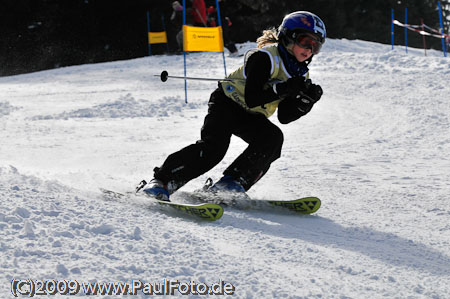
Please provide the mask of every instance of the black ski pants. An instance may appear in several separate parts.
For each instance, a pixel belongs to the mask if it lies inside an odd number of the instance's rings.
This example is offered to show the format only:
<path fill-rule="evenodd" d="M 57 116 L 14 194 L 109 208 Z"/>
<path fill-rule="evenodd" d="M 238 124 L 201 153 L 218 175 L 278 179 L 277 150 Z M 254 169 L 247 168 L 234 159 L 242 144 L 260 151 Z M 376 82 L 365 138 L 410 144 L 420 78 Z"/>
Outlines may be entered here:
<path fill-rule="evenodd" d="M 280 157 L 283 140 L 282 131 L 262 114 L 250 113 L 238 104 L 226 96 L 220 87 L 211 94 L 208 106 L 208 113 L 205 118 L 200 140 L 168 156 L 162 166 L 155 169 L 155 178 L 173 186 L 177 189 L 189 181 L 207 172 L 219 163 L 224 157 L 229 147 L 231 136 L 235 135 L 244 140 L 248 145 L 244 152 L 224 171 L 224 175 L 228 175 L 239 181 L 246 190 L 250 189 L 268 170 L 272 162 Z"/>

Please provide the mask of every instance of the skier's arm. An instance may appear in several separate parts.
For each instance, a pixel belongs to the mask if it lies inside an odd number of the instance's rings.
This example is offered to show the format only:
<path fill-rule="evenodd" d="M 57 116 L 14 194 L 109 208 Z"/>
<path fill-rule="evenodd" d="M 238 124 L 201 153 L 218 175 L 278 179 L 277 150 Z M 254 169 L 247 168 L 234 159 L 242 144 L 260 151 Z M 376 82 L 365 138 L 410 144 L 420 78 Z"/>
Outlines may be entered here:
<path fill-rule="evenodd" d="M 266 104 L 271 102 L 277 99 L 278 97 L 275 93 L 272 88 L 264 90 L 264 86 L 269 80 L 271 76 L 271 62 L 270 58 L 267 53 L 261 52 L 259 51 L 252 54 L 248 59 L 245 68 L 246 77 L 245 94 L 245 100 L 248 107 L 251 108 Z"/>
<path fill-rule="evenodd" d="M 310 84 L 307 91 L 305 93 L 307 97 L 299 96 L 293 97 L 289 96 L 279 103 L 278 108 L 278 112 L 277 116 L 281 124 L 286 124 L 296 120 L 310 112 L 314 104 L 319 101 L 323 93 L 322 88 L 318 85 L 314 84 Z"/>
<path fill-rule="evenodd" d="M 254 52 L 248 59 L 245 69 L 246 74 L 245 99 L 247 106 L 251 108 L 266 104 L 276 100 L 279 96 L 274 92 L 272 88 L 264 89 L 265 84 L 268 82 L 271 76 L 271 61 L 268 55 L 263 52 Z M 306 114 L 311 110 L 314 103 L 318 101 L 322 94 L 322 90 L 319 85 L 309 83 L 305 85 L 305 78 L 291 78 L 292 84 L 280 83 L 286 85 L 288 90 L 286 98 L 279 103 L 278 108 L 278 118 L 281 124 L 286 124 L 298 119 Z M 311 98 L 311 102 L 306 103 L 290 93 L 297 95 L 301 91 Z M 277 91 L 279 90 L 277 85 Z"/>

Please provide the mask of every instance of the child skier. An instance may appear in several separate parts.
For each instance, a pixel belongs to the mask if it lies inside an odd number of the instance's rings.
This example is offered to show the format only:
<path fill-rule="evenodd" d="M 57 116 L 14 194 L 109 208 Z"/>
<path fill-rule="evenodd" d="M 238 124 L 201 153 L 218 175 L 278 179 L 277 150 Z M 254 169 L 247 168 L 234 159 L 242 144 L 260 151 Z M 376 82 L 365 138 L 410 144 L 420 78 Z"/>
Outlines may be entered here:
<path fill-rule="evenodd" d="M 322 89 L 308 79 L 308 66 L 314 55 L 318 54 L 326 37 L 325 25 L 319 17 L 312 13 L 304 11 L 297 11 L 285 16 L 277 32 L 275 29 L 265 30 L 262 36 L 257 39 L 258 48 L 246 53 L 243 66 L 228 76 L 229 81 L 219 81 L 219 86 L 211 95 L 208 106 L 208 112 L 205 118 L 200 140 L 168 156 L 162 166 L 154 168 L 154 177 L 143 191 L 148 195 L 161 200 L 169 201 L 169 196 L 189 181 L 207 172 L 220 162 L 226 154 L 232 134 L 241 138 L 249 144 L 244 152 L 225 170 L 221 179 L 209 188 L 214 192 L 244 192 L 250 189 L 268 170 L 272 162 L 280 157 L 283 141 L 282 131 L 268 119 L 276 110 L 280 123 L 287 124 L 307 114 L 321 97 Z"/>

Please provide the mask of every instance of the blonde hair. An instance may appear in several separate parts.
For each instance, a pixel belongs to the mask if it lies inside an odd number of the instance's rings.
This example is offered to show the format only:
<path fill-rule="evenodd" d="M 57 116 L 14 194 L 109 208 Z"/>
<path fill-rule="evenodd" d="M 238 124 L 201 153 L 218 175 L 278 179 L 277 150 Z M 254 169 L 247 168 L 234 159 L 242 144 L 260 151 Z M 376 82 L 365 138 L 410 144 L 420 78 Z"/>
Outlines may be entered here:
<path fill-rule="evenodd" d="M 277 30 L 274 28 L 269 28 L 271 29 L 264 30 L 262 36 L 261 36 L 256 40 L 257 44 L 257 48 L 262 48 L 266 46 L 272 44 L 280 42 L 277 36 Z"/>

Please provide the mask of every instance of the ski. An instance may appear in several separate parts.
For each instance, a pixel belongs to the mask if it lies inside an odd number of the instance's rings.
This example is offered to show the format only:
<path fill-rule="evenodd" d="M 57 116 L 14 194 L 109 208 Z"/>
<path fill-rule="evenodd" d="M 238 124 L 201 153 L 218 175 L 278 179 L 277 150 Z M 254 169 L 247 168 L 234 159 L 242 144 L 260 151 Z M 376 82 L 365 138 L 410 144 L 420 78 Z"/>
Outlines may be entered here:
<path fill-rule="evenodd" d="M 306 215 L 315 213 L 321 208 L 321 200 L 317 197 L 305 197 L 292 200 L 275 200 L 251 199 L 247 196 L 240 199 L 232 198 L 228 195 L 222 196 L 219 194 L 211 194 L 207 192 L 197 191 L 195 192 L 179 192 L 179 197 L 192 201 L 192 203 L 185 203 L 159 200 L 150 197 L 146 197 L 162 206 L 168 207 L 187 215 L 204 220 L 214 221 L 220 219 L 223 215 L 224 211 L 223 206 L 244 210 L 258 209 L 271 211 L 274 208 L 279 208 L 279 211 L 285 210 L 289 210 L 299 214 Z M 136 194 L 132 192 L 121 193 L 101 188 L 102 193 L 113 199 L 121 199 L 128 198 Z"/>
<path fill-rule="evenodd" d="M 228 193 L 221 194 L 210 193 L 203 190 L 199 190 L 190 194 L 188 193 L 184 194 L 184 198 L 189 198 L 196 202 L 200 202 L 221 204 L 227 207 L 245 210 L 255 209 L 270 210 L 276 207 L 282 210 L 286 209 L 304 215 L 315 213 L 321 208 L 321 200 L 317 197 L 304 197 L 293 200 L 276 200 L 252 199 L 246 195 L 239 198 Z"/>
<path fill-rule="evenodd" d="M 305 198 L 300 198 L 295 200 L 285 201 L 277 201 L 267 200 L 266 202 L 273 206 L 286 208 L 301 214 L 310 214 L 314 213 L 318 211 L 321 205 L 321 202 L 319 198 L 315 197 L 303 197 Z"/>
<path fill-rule="evenodd" d="M 149 197 L 146 197 L 152 200 L 163 206 L 170 207 L 185 214 L 204 220 L 214 221 L 220 219 L 223 214 L 223 208 L 221 205 L 213 203 L 204 203 L 194 204 L 165 201 L 160 200 Z M 102 188 L 99 188 L 101 192 L 111 198 L 116 199 L 120 199 L 127 198 L 136 193 L 132 192 L 122 193 Z"/>
<path fill-rule="evenodd" d="M 188 193 L 184 196 L 196 202 L 209 202 L 243 210 L 256 209 L 267 210 L 271 210 L 276 207 L 293 211 L 299 214 L 311 214 L 317 212 L 321 205 L 321 200 L 317 197 L 304 197 L 291 200 L 282 200 L 252 199 L 245 192 L 221 191 L 214 191 L 214 183 L 212 178 L 208 178 L 202 188 L 197 190 L 192 193 Z"/>

